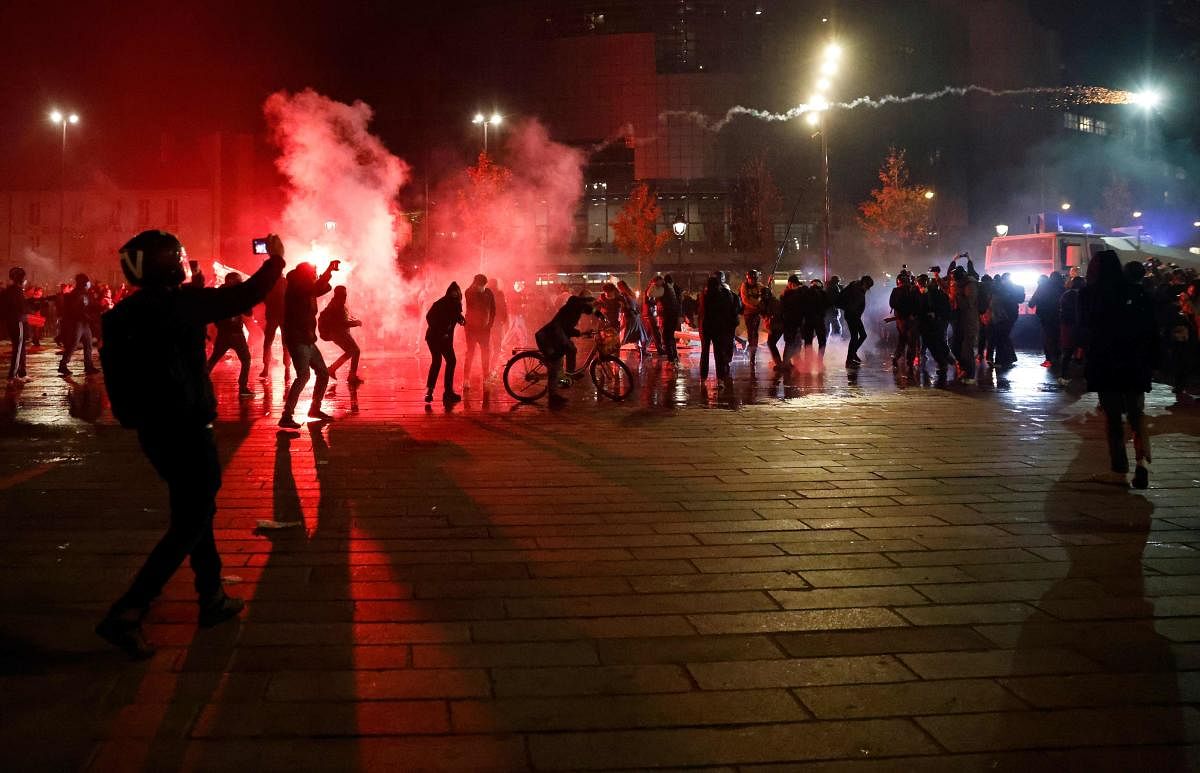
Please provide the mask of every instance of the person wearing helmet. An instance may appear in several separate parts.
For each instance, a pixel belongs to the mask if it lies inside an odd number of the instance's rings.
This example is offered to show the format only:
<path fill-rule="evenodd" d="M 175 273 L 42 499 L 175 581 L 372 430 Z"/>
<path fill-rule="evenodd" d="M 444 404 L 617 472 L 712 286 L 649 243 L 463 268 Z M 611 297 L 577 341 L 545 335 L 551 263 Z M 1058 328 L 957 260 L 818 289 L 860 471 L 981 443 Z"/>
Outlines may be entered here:
<path fill-rule="evenodd" d="M 231 348 L 241 362 L 238 382 L 239 390 L 239 398 L 252 398 L 255 394 L 250 389 L 248 383 L 251 364 L 250 352 L 243 328 L 243 317 L 249 313 L 233 316 L 216 322 L 216 334 L 211 355 L 208 361 L 207 370 L 211 371 Z M 225 286 L 234 286 L 242 282 L 242 276 L 237 272 L 229 272 L 225 279 Z"/>
<path fill-rule="evenodd" d="M 11 381 L 26 378 L 26 347 L 28 335 L 28 303 L 25 296 L 26 272 L 22 267 L 13 267 L 9 272 L 10 283 L 0 294 L 0 318 L 4 331 L 12 342 L 12 348 L 8 379 Z"/>
<path fill-rule="evenodd" d="M 64 348 L 58 371 L 61 376 L 72 376 L 68 366 L 75 350 L 82 344 L 85 374 L 90 375 L 99 373 L 99 369 L 95 366 L 92 353 L 93 347 L 92 322 L 93 315 L 97 314 L 96 304 L 91 294 L 91 280 L 85 273 L 76 274 L 73 289 L 64 297 L 63 314 L 60 333 Z"/>
<path fill-rule="evenodd" d="M 189 557 L 199 601 L 199 625 L 209 628 L 240 613 L 244 602 L 226 595 L 221 584 L 221 562 L 213 535 L 216 497 L 221 485 L 221 471 L 212 426 L 218 412 L 206 365 L 205 339 L 207 325 L 246 313 L 263 300 L 284 269 L 284 248 L 278 236 L 268 237 L 268 259 L 248 280 L 211 289 L 184 282 L 184 247 L 173 234 L 153 230 L 140 233 L 120 248 L 121 264 L 128 281 L 139 289 L 103 315 L 101 361 L 113 414 L 124 427 L 135 429 L 144 453 L 169 489 L 170 525 L 125 592 L 96 627 L 96 633 L 137 660 L 149 657 L 155 651 L 143 635 L 141 621 L 150 605 L 183 562 Z"/>

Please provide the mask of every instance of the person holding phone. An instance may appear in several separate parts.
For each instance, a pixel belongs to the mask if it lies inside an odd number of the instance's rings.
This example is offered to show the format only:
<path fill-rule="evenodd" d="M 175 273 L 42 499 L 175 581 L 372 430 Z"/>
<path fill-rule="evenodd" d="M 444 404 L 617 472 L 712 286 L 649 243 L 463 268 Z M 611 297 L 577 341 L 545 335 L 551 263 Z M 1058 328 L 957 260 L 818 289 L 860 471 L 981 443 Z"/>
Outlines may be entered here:
<path fill-rule="evenodd" d="M 199 602 L 198 625 L 209 628 L 238 615 L 244 607 L 242 600 L 227 595 L 222 587 L 221 564 L 213 533 L 217 494 L 221 486 L 221 469 L 212 427 L 217 414 L 213 388 L 206 369 L 206 325 L 245 313 L 263 299 L 284 268 L 284 247 L 277 236 L 269 237 L 269 257 L 247 281 L 210 289 L 185 282 L 183 246 L 174 234 L 153 230 L 140 233 L 120 248 L 121 267 L 130 283 L 141 288 L 103 315 L 101 361 L 113 414 L 123 427 L 135 429 L 143 451 L 169 489 L 170 521 L 166 533 L 151 552 L 127 591 L 116 601 L 95 629 L 97 634 L 135 659 L 152 657 L 154 649 L 145 639 L 141 623 L 150 605 L 182 563 L 188 557 Z"/>
<path fill-rule="evenodd" d="M 322 410 L 322 403 L 329 379 L 328 369 L 317 346 L 317 298 L 331 291 L 331 276 L 339 267 L 339 261 L 334 259 L 319 277 L 316 273 L 316 267 L 310 263 L 302 263 L 288 273 L 282 329 L 284 343 L 290 353 L 295 375 L 287 394 L 279 427 L 291 430 L 300 429 L 300 424 L 294 420 L 294 411 L 304 388 L 308 383 L 310 371 L 316 375 L 308 417 L 326 421 L 333 418 Z"/>

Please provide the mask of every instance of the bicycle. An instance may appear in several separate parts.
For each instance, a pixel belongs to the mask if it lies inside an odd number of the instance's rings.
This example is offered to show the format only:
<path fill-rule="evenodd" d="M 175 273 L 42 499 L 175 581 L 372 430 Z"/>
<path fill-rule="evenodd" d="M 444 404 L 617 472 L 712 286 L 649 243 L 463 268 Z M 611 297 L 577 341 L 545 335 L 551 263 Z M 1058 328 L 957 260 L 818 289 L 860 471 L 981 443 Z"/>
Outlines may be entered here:
<path fill-rule="evenodd" d="M 589 374 L 592 382 L 599 393 L 615 401 L 625 400 L 632 392 L 634 387 L 633 374 L 629 368 L 617 355 L 620 350 L 620 336 L 612 326 L 606 325 L 596 330 L 584 333 L 581 337 L 595 339 L 595 345 L 577 369 L 572 371 L 564 369 L 562 373 L 566 383 L 582 378 L 585 372 Z M 550 389 L 548 364 L 540 350 L 535 349 L 514 349 L 515 354 L 506 364 L 503 375 L 505 390 L 517 401 L 527 403 L 534 402 L 544 396 Z"/>

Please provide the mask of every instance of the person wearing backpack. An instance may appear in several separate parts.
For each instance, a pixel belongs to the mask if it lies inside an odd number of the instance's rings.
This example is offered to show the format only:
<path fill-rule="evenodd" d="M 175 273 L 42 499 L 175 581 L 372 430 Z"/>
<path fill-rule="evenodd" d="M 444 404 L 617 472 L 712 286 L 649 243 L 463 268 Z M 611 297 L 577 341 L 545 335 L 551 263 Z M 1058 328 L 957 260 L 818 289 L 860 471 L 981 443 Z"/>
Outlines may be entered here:
<path fill-rule="evenodd" d="M 154 649 L 146 640 L 140 624 L 150 605 L 183 562 L 189 557 L 199 601 L 199 626 L 212 627 L 241 613 L 245 603 L 223 592 L 220 561 L 213 532 L 217 493 L 221 486 L 221 471 L 211 423 L 216 419 L 216 400 L 206 366 L 206 326 L 247 312 L 260 303 L 283 272 L 285 251 L 278 235 L 267 237 L 269 259 L 246 281 L 211 289 L 184 283 L 184 247 L 175 235 L 154 229 L 138 234 L 120 249 L 121 267 L 129 282 L 140 289 L 103 315 L 101 362 L 113 414 L 124 428 L 136 429 L 141 448 L 169 489 L 170 525 L 123 596 L 116 601 L 95 629 L 98 635 L 136 659 L 152 657 Z"/>

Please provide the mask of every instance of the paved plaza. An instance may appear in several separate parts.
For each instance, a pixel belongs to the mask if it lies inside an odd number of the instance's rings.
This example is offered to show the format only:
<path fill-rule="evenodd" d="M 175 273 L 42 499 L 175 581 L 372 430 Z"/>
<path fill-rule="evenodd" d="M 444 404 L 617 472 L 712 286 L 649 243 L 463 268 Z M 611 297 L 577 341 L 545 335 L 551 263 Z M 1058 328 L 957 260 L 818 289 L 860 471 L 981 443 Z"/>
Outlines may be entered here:
<path fill-rule="evenodd" d="M 239 404 L 232 364 L 217 368 L 224 481 L 216 527 L 229 591 L 248 599 L 243 617 L 211 630 L 198 630 L 189 570 L 181 570 L 151 614 L 146 632 L 162 649 L 146 663 L 132 663 L 93 635 L 92 626 L 126 584 L 166 525 L 166 493 L 128 432 L 114 425 L 99 382 L 55 378 L 52 350 L 31 357 L 32 382 L 6 393 L 0 427 L 0 766 L 5 770 L 524 770 L 684 768 L 709 770 L 892 771 L 1183 771 L 1200 763 L 1200 407 L 1159 387 L 1147 399 L 1155 454 L 1149 491 L 1131 491 L 1095 479 L 1109 467 L 1095 397 L 1058 389 L 1029 353 L 1014 371 L 972 388 L 895 380 L 874 355 L 856 378 L 831 353 L 829 369 L 778 381 L 762 365 L 756 380 L 737 362 L 732 390 L 701 389 L 694 371 L 630 357 L 641 383 L 627 404 L 602 401 L 580 384 L 563 410 L 513 404 L 498 385 L 474 389 L 453 409 L 421 402 L 421 361 L 400 356 L 365 360 L 367 383 L 351 394 L 340 381 L 328 403 L 338 420 L 290 434 L 276 432 L 282 382 Z M 258 521 L 303 522 L 289 529 L 259 529 Z"/>

